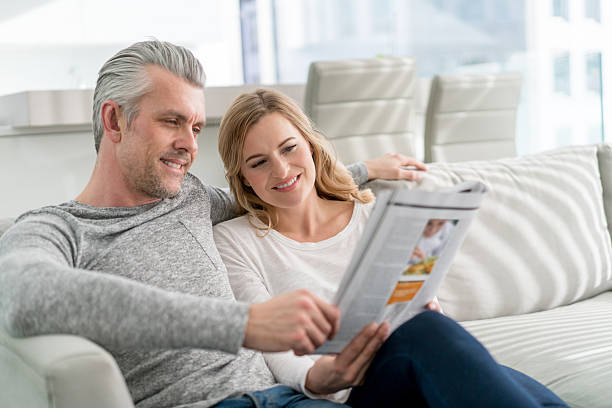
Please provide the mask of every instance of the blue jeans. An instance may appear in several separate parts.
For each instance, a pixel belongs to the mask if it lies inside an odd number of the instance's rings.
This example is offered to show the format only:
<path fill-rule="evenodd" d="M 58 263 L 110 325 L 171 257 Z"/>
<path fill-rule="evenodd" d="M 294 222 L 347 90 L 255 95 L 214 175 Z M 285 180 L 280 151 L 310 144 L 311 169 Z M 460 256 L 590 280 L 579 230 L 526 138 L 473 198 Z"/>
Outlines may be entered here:
<path fill-rule="evenodd" d="M 346 405 L 336 403 L 326 400 L 313 400 L 289 387 L 280 385 L 265 390 L 245 393 L 242 397 L 227 399 L 214 406 L 214 408 L 278 408 L 282 407 L 291 408 L 351 408 Z"/>
<path fill-rule="evenodd" d="M 498 364 L 481 344 L 455 321 L 437 312 L 426 311 L 405 323 L 394 332 L 379 350 L 368 371 L 363 385 L 353 388 L 346 406 L 323 400 L 312 400 L 287 387 L 282 386 L 252 393 L 241 398 L 224 400 L 218 407 L 229 408 L 256 407 L 268 408 L 277 407 L 374 407 L 378 406 L 389 407 L 403 406 L 416 407 L 489 407 L 509 408 L 550 407 L 568 407 L 554 393 L 533 379 L 515 370 Z"/>

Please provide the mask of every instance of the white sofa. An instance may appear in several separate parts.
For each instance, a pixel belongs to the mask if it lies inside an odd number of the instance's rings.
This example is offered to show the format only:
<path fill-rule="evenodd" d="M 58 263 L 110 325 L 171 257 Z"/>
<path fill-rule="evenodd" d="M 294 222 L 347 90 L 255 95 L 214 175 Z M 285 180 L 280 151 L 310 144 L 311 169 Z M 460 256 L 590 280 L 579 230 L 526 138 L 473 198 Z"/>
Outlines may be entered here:
<path fill-rule="evenodd" d="M 612 399 L 612 272 L 612 145 L 602 144 L 595 146 L 572 147 L 535 155 L 502 160 L 430 165 L 430 170 L 419 183 L 377 181 L 369 184 L 375 191 L 399 184 L 412 188 L 432 189 L 470 179 L 478 179 L 488 184 L 490 189 L 439 293 L 439 298 L 447 314 L 455 318 L 484 343 L 500 362 L 529 374 L 551 388 L 573 407 L 587 408 L 610 407 Z M 87 340 L 72 336 L 43 336 L 27 339 L 14 339 L 0 332 L 0 408 L 31 407 L 131 407 L 129 395 L 116 365 L 108 353 Z"/>
<path fill-rule="evenodd" d="M 610 236 L 612 232 L 612 144 L 603 144 L 596 146 L 571 147 L 529 156 L 491 161 L 478 161 L 448 164 L 434 163 L 419 183 L 404 183 L 411 188 L 433 189 L 454 184 L 464 180 L 479 180 L 491 187 L 441 287 L 438 297 L 446 313 L 460 322 L 485 345 L 499 362 L 529 374 L 551 388 L 572 407 L 599 408 L 612 407 L 612 252 Z M 371 184 L 374 190 L 395 186 L 397 182 L 377 181 Z"/>

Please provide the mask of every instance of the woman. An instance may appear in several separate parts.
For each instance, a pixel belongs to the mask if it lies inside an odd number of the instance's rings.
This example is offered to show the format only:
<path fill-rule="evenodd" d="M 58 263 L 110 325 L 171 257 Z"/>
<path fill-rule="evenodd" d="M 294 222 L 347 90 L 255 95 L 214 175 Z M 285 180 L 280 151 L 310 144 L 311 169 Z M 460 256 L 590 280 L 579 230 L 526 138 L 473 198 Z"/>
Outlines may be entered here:
<path fill-rule="evenodd" d="M 328 301 L 332 298 L 362 233 L 374 199 L 370 191 L 359 191 L 343 166 L 337 163 L 329 144 L 311 125 L 307 117 L 288 97 L 268 89 L 238 96 L 220 123 L 219 150 L 226 169 L 226 176 L 244 216 L 215 227 L 215 239 L 228 271 L 231 284 L 237 299 L 250 302 L 259 302 L 290 290 L 305 288 Z M 279 382 L 299 390 L 312 397 L 345 402 L 350 406 L 506 406 L 511 407 L 566 406 L 560 399 L 540 384 L 518 372 L 498 365 L 478 342 L 455 322 L 433 310 L 420 314 L 397 329 L 384 343 L 372 361 L 360 362 L 361 369 L 346 376 L 338 368 L 338 360 L 347 356 L 325 356 L 315 361 L 308 357 L 296 357 L 289 353 L 267 354 L 265 359 Z M 384 323 L 378 330 L 385 331 Z"/>

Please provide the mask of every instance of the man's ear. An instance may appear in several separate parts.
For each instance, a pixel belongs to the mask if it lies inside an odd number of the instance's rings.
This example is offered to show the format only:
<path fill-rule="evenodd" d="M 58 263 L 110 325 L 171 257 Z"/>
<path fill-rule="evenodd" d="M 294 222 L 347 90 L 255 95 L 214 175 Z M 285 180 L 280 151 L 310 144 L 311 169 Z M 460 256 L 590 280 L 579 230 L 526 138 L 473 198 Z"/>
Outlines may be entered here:
<path fill-rule="evenodd" d="M 105 133 L 113 143 L 117 143 L 121 141 L 122 134 L 121 123 L 122 115 L 121 110 L 119 106 L 116 102 L 110 101 L 106 101 L 102 104 L 101 111 L 101 115 L 103 127 Z"/>

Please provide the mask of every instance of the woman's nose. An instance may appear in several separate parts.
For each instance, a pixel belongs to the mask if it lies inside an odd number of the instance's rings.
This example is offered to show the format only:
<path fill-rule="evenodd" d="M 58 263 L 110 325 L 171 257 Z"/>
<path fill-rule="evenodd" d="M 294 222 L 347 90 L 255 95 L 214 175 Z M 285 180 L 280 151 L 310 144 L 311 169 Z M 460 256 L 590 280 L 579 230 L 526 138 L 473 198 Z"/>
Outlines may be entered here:
<path fill-rule="evenodd" d="M 287 162 L 283 159 L 281 158 L 277 158 L 272 161 L 272 166 L 273 176 L 279 178 L 283 178 L 287 176 L 289 167 Z"/>

